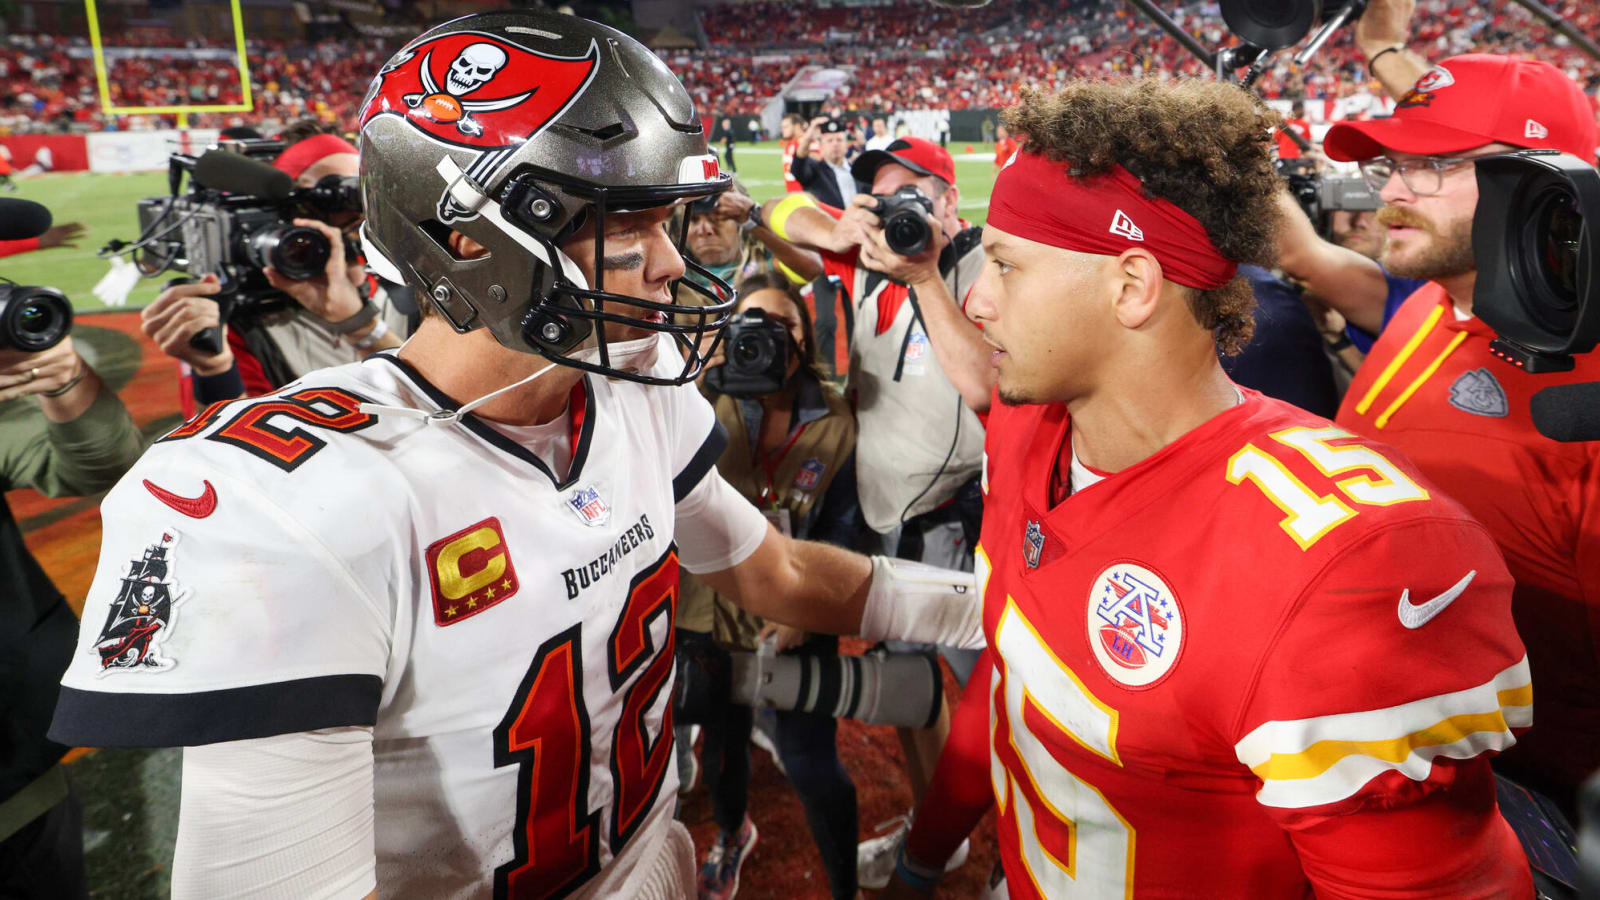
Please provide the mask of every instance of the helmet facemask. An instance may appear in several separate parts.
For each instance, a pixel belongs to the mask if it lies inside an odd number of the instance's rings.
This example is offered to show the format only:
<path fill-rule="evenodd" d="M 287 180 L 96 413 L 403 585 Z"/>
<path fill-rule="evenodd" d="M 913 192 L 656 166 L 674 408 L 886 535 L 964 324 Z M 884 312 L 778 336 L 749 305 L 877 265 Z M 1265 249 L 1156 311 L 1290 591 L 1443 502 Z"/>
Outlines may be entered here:
<path fill-rule="evenodd" d="M 501 196 L 506 221 L 551 248 L 560 264 L 549 287 L 533 300 L 521 323 L 521 336 L 529 346 L 554 362 L 603 375 L 650 384 L 681 384 L 697 378 L 716 345 L 701 346 L 707 336 L 718 336 L 737 302 L 735 289 L 684 253 L 688 226 L 683 216 L 673 223 L 672 245 L 683 260 L 687 274 L 670 285 L 673 301 L 666 304 L 605 290 L 606 222 L 610 216 L 678 204 L 692 198 L 713 195 L 727 189 L 730 182 L 642 187 L 604 187 L 567 179 L 550 172 L 525 172 L 511 178 Z M 641 350 L 653 350 L 657 333 L 670 335 L 683 357 L 683 367 L 671 374 L 651 374 L 629 357 L 642 357 Z M 594 228 L 593 285 L 587 284 L 582 272 L 558 246 L 590 224 Z M 534 212 L 549 206 L 550 187 L 578 204 L 576 213 L 551 237 Z M 619 342 L 606 337 L 604 323 L 613 323 L 653 332 L 648 339 Z"/>

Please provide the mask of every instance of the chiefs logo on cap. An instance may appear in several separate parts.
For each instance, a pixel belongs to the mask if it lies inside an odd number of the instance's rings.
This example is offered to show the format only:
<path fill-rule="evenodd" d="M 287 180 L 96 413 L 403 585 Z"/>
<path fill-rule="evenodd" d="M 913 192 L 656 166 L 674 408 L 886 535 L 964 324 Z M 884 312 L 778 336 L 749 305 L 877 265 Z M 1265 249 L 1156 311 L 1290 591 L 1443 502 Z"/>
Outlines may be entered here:
<path fill-rule="evenodd" d="M 582 58 L 566 58 L 538 53 L 483 32 L 456 32 L 420 43 L 396 57 L 381 71 L 364 105 L 359 120 L 362 126 L 375 117 L 387 114 L 399 115 L 431 137 L 449 144 L 483 150 L 514 146 L 534 136 L 563 113 L 586 90 L 599 64 L 599 50 L 593 40 Z"/>

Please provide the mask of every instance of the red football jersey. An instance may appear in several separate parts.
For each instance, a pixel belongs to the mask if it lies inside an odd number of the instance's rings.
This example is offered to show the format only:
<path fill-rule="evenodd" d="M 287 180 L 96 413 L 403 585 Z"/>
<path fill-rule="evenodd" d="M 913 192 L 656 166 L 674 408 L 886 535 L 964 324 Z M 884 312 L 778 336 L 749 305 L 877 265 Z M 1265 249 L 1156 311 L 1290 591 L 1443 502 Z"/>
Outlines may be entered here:
<path fill-rule="evenodd" d="M 1600 380 L 1600 354 L 1582 354 L 1571 372 L 1533 375 L 1493 357 L 1488 348 L 1495 333 L 1480 319 L 1458 320 L 1443 288 L 1432 282 L 1409 297 L 1386 327 L 1356 376 L 1337 415 L 1340 426 L 1397 447 L 1433 481 L 1480 520 L 1497 541 L 1515 581 L 1513 615 L 1530 651 L 1531 670 L 1540 691 L 1540 724 L 1504 761 L 1520 776 L 1556 794 L 1568 795 L 1600 764 L 1600 630 L 1600 443 L 1560 443 L 1541 436 L 1534 426 L 1529 403 L 1536 392 L 1555 385 Z"/>
<path fill-rule="evenodd" d="M 1286 404 L 1246 390 L 1244 400 L 1145 460 L 1048 506 L 1050 474 L 1070 429 L 1065 406 L 993 406 L 988 425 L 985 516 L 976 567 L 985 591 L 985 628 L 997 668 L 991 703 L 991 779 L 997 802 L 1001 853 L 1012 897 L 1092 898 L 1517 897 L 1533 895 L 1526 860 L 1496 805 L 1488 759 L 1531 722 L 1532 693 L 1524 649 L 1510 620 L 1511 580 L 1489 534 L 1400 455 Z"/>

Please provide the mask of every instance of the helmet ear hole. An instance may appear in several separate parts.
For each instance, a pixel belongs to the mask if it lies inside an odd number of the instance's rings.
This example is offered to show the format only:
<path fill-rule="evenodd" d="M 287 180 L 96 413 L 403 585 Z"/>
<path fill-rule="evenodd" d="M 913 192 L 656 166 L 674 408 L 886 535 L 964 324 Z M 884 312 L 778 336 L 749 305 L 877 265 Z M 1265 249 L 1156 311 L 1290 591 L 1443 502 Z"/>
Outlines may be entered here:
<path fill-rule="evenodd" d="M 470 238 L 435 219 L 431 219 L 420 222 L 418 228 L 443 250 L 459 261 L 487 259 L 492 255 L 489 250 Z"/>

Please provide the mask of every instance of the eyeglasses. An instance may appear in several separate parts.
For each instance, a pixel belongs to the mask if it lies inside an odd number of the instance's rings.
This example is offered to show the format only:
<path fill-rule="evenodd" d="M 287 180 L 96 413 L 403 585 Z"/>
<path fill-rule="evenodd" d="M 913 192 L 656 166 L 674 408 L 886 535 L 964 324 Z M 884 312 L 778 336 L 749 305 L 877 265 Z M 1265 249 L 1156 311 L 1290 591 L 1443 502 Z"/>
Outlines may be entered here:
<path fill-rule="evenodd" d="M 1360 171 L 1368 186 L 1376 193 L 1383 190 L 1394 173 L 1398 171 L 1404 184 L 1411 193 L 1417 196 L 1429 196 L 1441 191 L 1445 172 L 1475 161 L 1478 157 L 1451 157 L 1429 156 L 1403 161 L 1397 161 L 1381 156 L 1358 163 Z"/>

